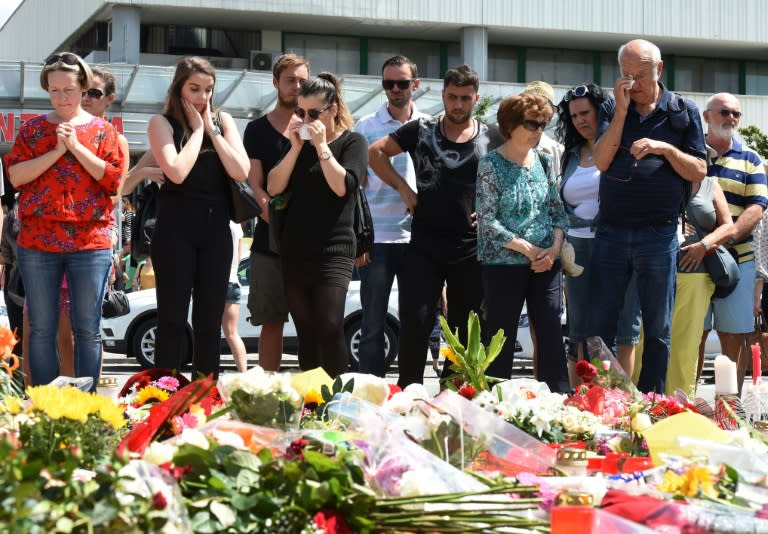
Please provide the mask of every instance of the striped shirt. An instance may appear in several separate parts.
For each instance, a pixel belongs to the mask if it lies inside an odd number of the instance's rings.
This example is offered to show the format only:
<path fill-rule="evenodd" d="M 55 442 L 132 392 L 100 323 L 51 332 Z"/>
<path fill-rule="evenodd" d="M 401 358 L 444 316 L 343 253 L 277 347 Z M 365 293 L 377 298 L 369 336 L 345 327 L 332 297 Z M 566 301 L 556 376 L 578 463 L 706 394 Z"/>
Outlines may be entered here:
<path fill-rule="evenodd" d="M 764 210 L 768 205 L 768 185 L 762 160 L 757 153 L 734 138 L 730 149 L 715 159 L 710 159 L 707 176 L 716 177 L 725 194 L 731 216 L 734 222 L 749 205 L 754 204 L 760 205 Z M 739 255 L 739 263 L 754 260 L 753 241 L 753 235 L 752 232 L 733 246 Z"/>
<path fill-rule="evenodd" d="M 366 196 L 368 201 L 374 226 L 375 243 L 408 243 L 410 239 L 411 217 L 406 210 L 406 206 L 397 190 L 382 181 L 369 166 L 365 190 Z M 363 135 L 366 139 L 369 145 L 404 125 L 392 117 L 385 102 L 376 112 L 360 119 L 355 127 L 355 131 Z M 409 153 L 401 153 L 390 159 L 394 168 L 406 181 L 411 188 L 416 192 L 416 179 L 413 165 Z M 416 105 L 412 103 L 412 113 L 409 121 L 415 120 L 422 117 L 428 118 L 430 116 L 420 112 L 416 109 Z"/>

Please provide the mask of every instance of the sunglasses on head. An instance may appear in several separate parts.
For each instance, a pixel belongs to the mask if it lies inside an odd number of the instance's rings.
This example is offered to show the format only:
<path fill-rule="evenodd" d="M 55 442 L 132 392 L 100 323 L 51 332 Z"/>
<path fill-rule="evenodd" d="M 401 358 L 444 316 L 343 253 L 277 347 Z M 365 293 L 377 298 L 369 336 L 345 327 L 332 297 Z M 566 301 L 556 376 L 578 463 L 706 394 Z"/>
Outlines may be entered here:
<path fill-rule="evenodd" d="M 543 131 L 548 125 L 548 121 L 543 121 L 541 122 L 529 119 L 522 120 L 522 125 L 527 131 L 535 132 L 540 129 Z"/>
<path fill-rule="evenodd" d="M 61 54 L 55 54 L 48 57 L 44 64 L 46 66 L 52 65 L 60 62 L 69 65 L 78 65 L 78 58 L 75 54 L 69 53 L 65 53 Z"/>
<path fill-rule="evenodd" d="M 396 80 L 382 79 L 382 85 L 383 89 L 388 90 L 392 90 L 396 86 L 402 90 L 406 90 L 410 85 L 414 81 L 410 79 L 406 80 Z"/>
<path fill-rule="evenodd" d="M 742 115 L 742 112 L 738 111 L 725 109 L 721 109 L 718 113 L 723 117 L 726 118 L 732 115 L 735 119 L 739 119 Z"/>
<path fill-rule="evenodd" d="M 98 100 L 102 98 L 105 94 L 101 89 L 96 88 L 92 88 L 87 90 L 84 94 L 91 98 L 92 99 Z"/>
<path fill-rule="evenodd" d="M 295 113 L 299 118 L 303 120 L 308 114 L 311 120 L 317 120 L 322 113 L 330 108 L 333 104 L 330 104 L 324 108 L 319 110 L 315 109 L 310 109 L 305 111 L 305 110 L 299 107 L 295 108 Z"/>
<path fill-rule="evenodd" d="M 585 85 L 581 85 L 568 90 L 565 95 L 563 99 L 566 103 L 567 102 L 575 98 L 580 98 L 586 96 L 589 92 L 589 88 Z"/>

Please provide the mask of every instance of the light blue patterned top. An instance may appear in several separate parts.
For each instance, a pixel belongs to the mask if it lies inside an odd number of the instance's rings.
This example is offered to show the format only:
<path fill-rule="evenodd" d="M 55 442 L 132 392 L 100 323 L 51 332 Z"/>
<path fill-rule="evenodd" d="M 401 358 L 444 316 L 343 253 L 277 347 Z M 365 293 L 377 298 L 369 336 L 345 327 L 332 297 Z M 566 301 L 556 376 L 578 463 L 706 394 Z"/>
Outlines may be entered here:
<path fill-rule="evenodd" d="M 527 265 L 531 262 L 522 254 L 504 247 L 512 238 L 521 237 L 537 247 L 548 248 L 554 243 L 554 228 L 561 228 L 565 234 L 568 227 L 566 214 L 559 192 L 559 187 L 549 155 L 538 153 L 533 166 L 529 169 L 508 160 L 500 154 L 498 150 L 492 150 L 481 159 L 478 168 L 476 207 L 478 223 L 478 259 L 482 264 L 495 265 Z"/>

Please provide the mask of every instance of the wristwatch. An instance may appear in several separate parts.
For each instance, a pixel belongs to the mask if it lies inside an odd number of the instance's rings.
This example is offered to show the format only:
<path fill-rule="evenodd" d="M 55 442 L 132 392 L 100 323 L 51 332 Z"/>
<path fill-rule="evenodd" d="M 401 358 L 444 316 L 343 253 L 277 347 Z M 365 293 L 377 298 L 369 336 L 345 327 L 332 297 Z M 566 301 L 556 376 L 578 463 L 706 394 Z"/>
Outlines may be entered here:
<path fill-rule="evenodd" d="M 209 137 L 213 138 L 217 136 L 222 134 L 221 130 L 218 126 L 214 126 L 208 133 Z"/>
<path fill-rule="evenodd" d="M 319 155 L 319 159 L 322 160 L 329 160 L 332 156 L 332 155 L 331 151 L 326 149 L 322 151 Z"/>
<path fill-rule="evenodd" d="M 712 245 L 708 243 L 705 239 L 701 239 L 700 242 L 706 251 L 709 251 L 712 246 Z"/>

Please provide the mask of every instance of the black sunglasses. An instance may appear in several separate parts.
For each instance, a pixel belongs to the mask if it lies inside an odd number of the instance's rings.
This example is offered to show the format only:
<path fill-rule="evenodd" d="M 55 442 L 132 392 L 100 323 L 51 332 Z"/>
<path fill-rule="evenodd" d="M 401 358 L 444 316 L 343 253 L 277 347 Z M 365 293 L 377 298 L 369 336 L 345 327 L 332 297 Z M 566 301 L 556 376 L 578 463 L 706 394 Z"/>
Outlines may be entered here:
<path fill-rule="evenodd" d="M 299 118 L 303 120 L 307 114 L 311 120 L 316 120 L 319 118 L 320 114 L 329 109 L 333 105 L 330 104 L 324 108 L 320 110 L 314 109 L 305 110 L 299 107 L 295 107 L 295 113 Z"/>
<path fill-rule="evenodd" d="M 586 96 L 589 92 L 589 88 L 585 85 L 581 85 L 568 90 L 564 96 L 563 101 L 568 102 L 575 98 L 580 98 Z"/>
<path fill-rule="evenodd" d="M 543 121 L 541 122 L 529 119 L 522 120 L 522 125 L 527 131 L 535 132 L 540 129 L 543 131 L 548 126 L 548 121 Z"/>
<path fill-rule="evenodd" d="M 406 90 L 410 86 L 413 81 L 412 79 L 402 80 L 396 80 L 382 79 L 382 86 L 384 90 L 392 90 L 396 86 L 402 90 Z"/>
<path fill-rule="evenodd" d="M 639 160 L 633 156 L 634 160 L 631 165 L 629 175 L 626 177 L 620 177 L 615 175 L 611 175 L 605 174 L 606 178 L 612 181 L 620 182 L 624 183 L 628 183 L 632 181 L 635 171 L 639 165 Z M 619 149 L 627 152 L 631 154 L 631 149 L 620 144 Z"/>
<path fill-rule="evenodd" d="M 60 62 L 69 65 L 78 65 L 78 58 L 75 54 L 69 53 L 65 53 L 61 54 L 55 54 L 51 56 L 45 61 L 44 66 L 52 65 Z"/>
<path fill-rule="evenodd" d="M 105 94 L 101 89 L 96 88 L 92 88 L 87 90 L 84 94 L 91 98 L 92 99 L 98 100 L 102 98 Z"/>
<path fill-rule="evenodd" d="M 742 112 L 738 111 L 725 109 L 722 109 L 718 111 L 721 116 L 726 118 L 732 115 L 734 118 L 738 119 L 742 116 Z"/>

